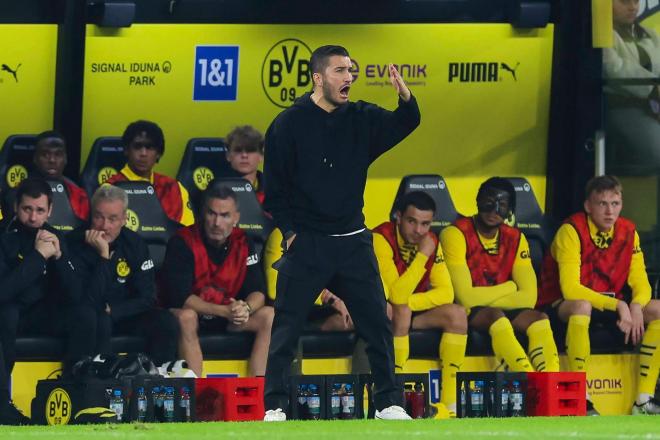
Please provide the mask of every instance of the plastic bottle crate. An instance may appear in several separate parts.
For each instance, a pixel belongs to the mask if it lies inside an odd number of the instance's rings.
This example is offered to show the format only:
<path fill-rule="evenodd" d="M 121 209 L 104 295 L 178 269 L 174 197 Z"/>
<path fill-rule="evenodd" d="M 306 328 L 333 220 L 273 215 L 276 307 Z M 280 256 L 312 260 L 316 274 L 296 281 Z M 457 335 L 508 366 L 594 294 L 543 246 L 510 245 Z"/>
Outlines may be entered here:
<path fill-rule="evenodd" d="M 325 419 L 327 416 L 326 376 L 322 375 L 295 375 L 290 377 L 289 402 L 289 410 L 287 413 L 287 419 L 301 420 L 310 419 L 309 408 L 306 403 L 302 405 L 299 400 L 299 390 L 303 387 L 307 387 L 310 385 L 315 385 L 318 391 L 319 407 L 318 419 Z"/>
<path fill-rule="evenodd" d="M 264 391 L 264 377 L 251 378 L 207 378 L 195 380 L 196 406 L 197 420 L 209 421 L 213 420 L 236 421 L 262 420 L 264 415 L 263 395 Z"/>
<path fill-rule="evenodd" d="M 528 391 L 526 401 L 529 415 L 540 416 L 586 416 L 586 374 L 582 372 L 562 372 L 550 373 L 537 372 L 528 374 Z"/>
<path fill-rule="evenodd" d="M 419 374 L 396 374 L 395 377 L 397 386 L 401 393 L 401 400 L 398 404 L 405 408 L 406 406 L 406 402 L 404 394 L 405 385 L 410 384 L 423 383 L 424 399 L 424 417 L 430 417 L 429 399 L 430 381 L 428 373 L 424 374 Z M 368 374 L 364 374 L 360 376 L 360 388 L 367 395 L 363 399 L 366 404 L 366 413 L 367 418 L 375 418 L 375 410 L 376 410 L 373 399 L 373 382 L 372 375 Z"/>
<path fill-rule="evenodd" d="M 364 418 L 363 401 L 364 403 L 364 387 L 358 375 L 344 374 L 346 375 L 329 375 L 325 376 L 325 418 L 330 419 L 359 419 Z M 339 414 L 334 414 L 332 405 L 333 393 L 333 389 L 336 385 L 339 389 L 339 396 L 340 401 Z M 350 397 L 346 390 L 349 384 L 352 391 L 353 404 L 353 410 L 349 413 L 346 409 L 346 404 Z"/>
<path fill-rule="evenodd" d="M 461 418 L 470 417 L 499 417 L 522 416 L 527 415 L 526 407 L 527 381 L 527 373 L 499 372 L 458 372 L 457 377 L 456 399 L 457 405 L 457 417 Z M 512 409 L 509 397 L 514 382 L 518 382 L 522 396 L 520 408 Z M 481 410 L 473 407 L 474 388 L 475 382 L 483 382 L 484 386 L 480 391 L 483 404 Z"/>

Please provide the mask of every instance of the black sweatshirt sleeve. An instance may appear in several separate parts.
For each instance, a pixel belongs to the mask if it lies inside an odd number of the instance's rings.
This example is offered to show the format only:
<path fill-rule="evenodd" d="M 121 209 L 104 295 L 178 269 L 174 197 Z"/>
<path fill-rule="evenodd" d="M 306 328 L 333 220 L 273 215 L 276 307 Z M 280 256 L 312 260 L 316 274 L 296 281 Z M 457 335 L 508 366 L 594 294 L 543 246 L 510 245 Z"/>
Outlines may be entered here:
<path fill-rule="evenodd" d="M 15 300 L 19 294 L 32 285 L 42 276 L 46 268 L 46 261 L 40 253 L 33 248 L 13 270 L 8 262 L 17 257 L 16 255 L 11 255 L 9 251 L 0 245 L 0 282 L 3 286 L 0 290 L 0 302 L 3 302 Z"/>
<path fill-rule="evenodd" d="M 165 257 L 161 273 L 162 287 L 165 293 L 164 298 L 166 302 L 166 306 L 172 308 L 182 308 L 184 303 L 192 293 L 194 278 L 194 257 L 192 252 L 185 243 L 181 237 L 175 235 L 169 240 Z"/>
<path fill-rule="evenodd" d="M 381 155 L 399 143 L 415 129 L 420 123 L 421 118 L 419 108 L 415 97 L 411 95 L 410 101 L 406 102 L 399 98 L 398 107 L 393 111 L 389 111 L 374 105 L 369 110 L 370 123 L 371 129 L 370 160 L 371 163 Z"/>
<path fill-rule="evenodd" d="M 142 240 L 138 240 L 135 246 L 130 248 L 129 252 L 135 252 L 135 255 L 127 255 L 127 259 L 130 263 L 131 275 L 128 280 L 127 287 L 130 292 L 130 296 L 122 301 L 111 304 L 111 316 L 114 321 L 122 320 L 145 312 L 152 308 L 155 304 L 156 295 L 155 288 L 155 272 L 153 263 L 150 257 L 147 245 Z"/>
<path fill-rule="evenodd" d="M 280 116 L 274 120 L 266 133 L 265 140 L 264 181 L 265 194 L 264 209 L 272 215 L 276 225 L 284 234 L 289 231 L 293 231 L 293 215 L 288 197 L 291 193 L 291 178 L 294 174 L 295 164 L 295 157 L 293 140 L 287 126 L 287 118 Z"/>

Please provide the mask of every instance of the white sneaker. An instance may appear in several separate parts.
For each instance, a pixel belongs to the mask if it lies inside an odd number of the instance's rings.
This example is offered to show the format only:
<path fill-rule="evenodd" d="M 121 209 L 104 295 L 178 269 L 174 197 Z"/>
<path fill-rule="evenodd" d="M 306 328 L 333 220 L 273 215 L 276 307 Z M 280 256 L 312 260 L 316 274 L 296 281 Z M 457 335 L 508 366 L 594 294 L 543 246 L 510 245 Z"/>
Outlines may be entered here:
<path fill-rule="evenodd" d="M 660 414 L 660 402 L 654 398 L 651 398 L 639 406 L 635 401 L 632 408 L 632 415 L 656 415 Z"/>
<path fill-rule="evenodd" d="M 375 415 L 375 419 L 392 420 L 413 420 L 405 411 L 402 407 L 394 405 L 386 408 L 381 411 L 376 410 Z"/>
<path fill-rule="evenodd" d="M 278 408 L 274 410 L 267 410 L 264 417 L 263 421 L 268 422 L 277 422 L 286 421 L 286 415 L 284 411 L 280 408 Z"/>

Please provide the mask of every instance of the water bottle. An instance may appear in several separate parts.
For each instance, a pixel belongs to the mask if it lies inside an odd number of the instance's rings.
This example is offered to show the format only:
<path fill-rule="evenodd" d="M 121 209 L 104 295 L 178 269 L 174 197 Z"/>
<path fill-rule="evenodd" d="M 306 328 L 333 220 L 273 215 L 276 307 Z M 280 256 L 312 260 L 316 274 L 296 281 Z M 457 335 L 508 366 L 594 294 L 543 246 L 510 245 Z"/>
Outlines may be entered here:
<path fill-rule="evenodd" d="M 109 403 L 109 408 L 116 413 L 118 422 L 122 422 L 123 415 L 124 409 L 124 400 L 122 396 L 122 393 L 120 389 L 115 389 Z"/>
<path fill-rule="evenodd" d="M 492 417 L 496 416 L 495 397 L 495 389 L 493 381 L 488 381 L 488 404 L 485 412 L 487 416 Z"/>
<path fill-rule="evenodd" d="M 147 398 L 145 394 L 145 391 L 143 387 L 139 387 L 137 391 L 137 421 L 142 423 L 146 421 L 147 413 Z"/>
<path fill-rule="evenodd" d="M 404 386 L 403 396 L 404 408 L 407 414 L 410 414 L 412 411 L 412 403 L 414 390 L 413 389 L 413 385 L 409 383 L 405 383 Z"/>
<path fill-rule="evenodd" d="M 302 419 L 306 419 L 309 417 L 308 398 L 308 386 L 305 384 L 299 384 L 298 387 L 298 401 L 299 417 Z"/>
<path fill-rule="evenodd" d="M 152 388 L 152 397 L 154 404 L 154 421 L 163 421 L 163 401 L 161 392 L 161 388 L 157 386 Z"/>
<path fill-rule="evenodd" d="M 410 414 L 413 419 L 419 419 L 424 418 L 425 414 L 425 396 L 422 383 L 418 382 L 414 384 L 414 390 L 412 394 L 411 401 L 411 410 Z"/>
<path fill-rule="evenodd" d="M 483 381 L 475 381 L 474 386 L 471 391 L 471 405 L 472 417 L 483 417 L 483 406 L 484 402 L 483 397 Z"/>
<path fill-rule="evenodd" d="M 510 394 L 510 413 L 511 417 L 519 417 L 524 416 L 523 411 L 523 393 L 519 381 L 512 381 L 512 388 Z"/>
<path fill-rule="evenodd" d="M 163 418 L 165 422 L 173 422 L 175 418 L 174 409 L 174 387 L 169 386 L 165 388 L 163 403 Z"/>
<path fill-rule="evenodd" d="M 339 419 L 342 411 L 341 393 L 339 384 L 333 384 L 332 388 L 331 403 L 331 415 L 332 419 Z"/>
<path fill-rule="evenodd" d="M 341 410 L 342 408 L 341 417 L 343 419 L 351 419 L 355 418 L 355 399 L 352 384 L 343 384 L 343 392 L 341 398 Z"/>
<path fill-rule="evenodd" d="M 308 399 L 307 399 L 309 414 L 309 419 L 316 420 L 320 419 L 320 413 L 321 407 L 320 396 L 318 390 L 318 386 L 315 384 L 309 384 L 308 389 Z"/>
<path fill-rule="evenodd" d="M 501 392 L 501 413 L 502 417 L 506 417 L 509 416 L 509 386 L 507 382 L 504 382 L 503 385 Z"/>
<path fill-rule="evenodd" d="M 468 415 L 466 414 L 467 410 L 466 395 L 465 382 L 462 381 L 461 384 L 460 400 L 461 410 L 461 417 L 465 417 Z"/>
<path fill-rule="evenodd" d="M 191 420 L 190 397 L 189 387 L 181 387 L 181 393 L 180 406 L 183 418 L 183 421 L 188 422 L 192 421 Z"/>

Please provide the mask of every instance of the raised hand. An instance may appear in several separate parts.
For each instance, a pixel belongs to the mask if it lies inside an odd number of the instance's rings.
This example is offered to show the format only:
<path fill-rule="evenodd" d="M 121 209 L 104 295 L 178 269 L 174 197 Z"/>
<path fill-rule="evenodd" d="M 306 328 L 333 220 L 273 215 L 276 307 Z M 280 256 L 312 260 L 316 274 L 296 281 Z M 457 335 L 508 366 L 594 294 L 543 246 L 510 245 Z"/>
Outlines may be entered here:
<path fill-rule="evenodd" d="M 85 233 L 85 242 L 94 248 L 99 255 L 103 258 L 108 259 L 110 258 L 110 253 L 109 244 L 105 237 L 105 233 L 103 231 L 95 230 L 86 230 Z"/>
<path fill-rule="evenodd" d="M 411 93 L 407 86 L 401 77 L 397 69 L 393 64 L 389 64 L 389 73 L 390 81 L 396 90 L 398 95 L 406 102 L 410 101 Z"/>

